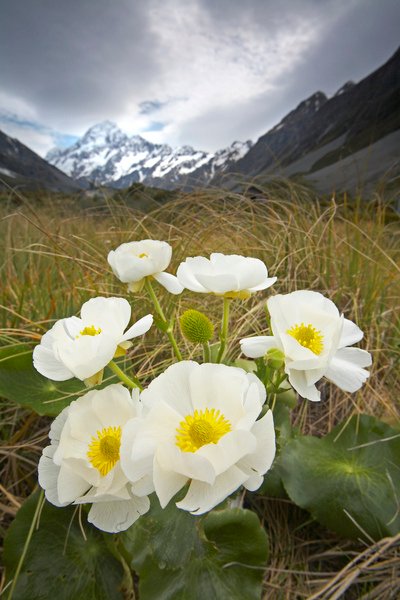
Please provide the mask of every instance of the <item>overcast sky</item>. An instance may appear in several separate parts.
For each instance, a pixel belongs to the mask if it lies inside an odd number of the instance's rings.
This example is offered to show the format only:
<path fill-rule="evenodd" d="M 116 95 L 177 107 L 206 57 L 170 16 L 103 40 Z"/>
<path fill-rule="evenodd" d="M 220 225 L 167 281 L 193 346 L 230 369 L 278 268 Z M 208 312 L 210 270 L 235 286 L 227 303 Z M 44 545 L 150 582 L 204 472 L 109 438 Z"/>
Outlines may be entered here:
<path fill-rule="evenodd" d="M 330 96 L 348 79 L 358 81 L 385 62 L 400 44 L 400 1 L 394 0 L 0 0 L 0 129 L 22 141 L 42 155 L 55 145 L 68 145 L 93 125 L 106 119 L 114 121 L 127 133 L 139 134 L 153 142 L 166 142 L 173 146 L 189 144 L 196 148 L 211 151 L 227 146 L 235 140 L 256 139 L 277 123 L 304 98 L 320 89 Z"/>

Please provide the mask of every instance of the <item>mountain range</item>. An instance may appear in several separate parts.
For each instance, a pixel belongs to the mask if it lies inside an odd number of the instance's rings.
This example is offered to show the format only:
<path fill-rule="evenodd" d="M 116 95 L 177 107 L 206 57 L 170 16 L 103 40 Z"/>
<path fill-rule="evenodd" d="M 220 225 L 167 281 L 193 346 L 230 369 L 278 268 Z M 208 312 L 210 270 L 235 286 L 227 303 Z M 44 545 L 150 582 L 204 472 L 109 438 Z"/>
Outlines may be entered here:
<path fill-rule="evenodd" d="M 194 149 L 190 146 L 173 148 L 165 144 L 153 144 L 139 135 L 129 136 L 108 120 L 93 126 L 70 148 L 50 150 L 45 161 L 18 141 L 0 133 L 0 177 L 12 182 L 18 176 L 23 183 L 50 189 L 68 191 L 90 187 L 103 186 L 123 189 L 139 182 L 147 186 L 169 189 L 189 189 L 210 185 L 236 189 L 244 182 L 258 181 L 263 183 L 277 177 L 295 177 L 307 182 L 320 192 L 371 190 L 383 178 L 390 182 L 400 180 L 400 48 L 386 63 L 358 83 L 346 82 L 330 99 L 320 90 L 302 102 L 256 142 L 235 142 L 229 147 L 213 153 Z"/>
<path fill-rule="evenodd" d="M 118 188 L 125 188 L 137 182 L 150 186 L 171 189 L 179 186 L 192 174 L 205 185 L 212 179 L 216 172 L 224 172 L 251 149 L 252 142 L 235 142 L 229 147 L 214 154 L 194 149 L 190 146 L 173 148 L 165 144 L 153 144 L 139 135 L 129 136 L 124 133 L 113 122 L 105 121 L 92 127 L 73 145 L 65 150 L 53 149 L 46 155 L 46 160 L 81 183 L 90 182 L 96 185 L 103 185 Z"/>

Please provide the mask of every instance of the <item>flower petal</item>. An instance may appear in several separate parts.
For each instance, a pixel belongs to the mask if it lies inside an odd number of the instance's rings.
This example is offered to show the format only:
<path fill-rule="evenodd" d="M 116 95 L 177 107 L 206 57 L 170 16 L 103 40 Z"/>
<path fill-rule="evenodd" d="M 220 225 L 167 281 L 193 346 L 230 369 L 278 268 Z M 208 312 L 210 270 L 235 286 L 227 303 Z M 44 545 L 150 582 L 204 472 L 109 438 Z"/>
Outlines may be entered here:
<path fill-rule="evenodd" d="M 198 515 L 202 514 L 210 510 L 219 504 L 242 485 L 248 478 L 247 474 L 234 465 L 232 467 L 217 477 L 214 483 L 210 484 L 193 480 L 190 485 L 189 489 L 184 499 L 176 504 L 178 508 L 189 511 L 193 514 Z"/>
<path fill-rule="evenodd" d="M 360 388 L 369 376 L 369 372 L 362 367 L 371 366 L 371 354 L 358 348 L 342 348 L 337 351 L 334 357 L 331 361 L 328 369 L 325 374 L 326 378 L 343 390 L 349 392 L 355 392 Z"/>
<path fill-rule="evenodd" d="M 219 364 L 206 363 L 198 366 L 190 375 L 190 394 L 193 406 L 193 409 L 202 410 L 215 408 L 220 410 L 226 419 L 228 419 L 233 426 L 244 416 L 244 398 L 249 386 L 249 381 L 246 373 L 242 369 Z"/>
<path fill-rule="evenodd" d="M 351 320 L 345 319 L 343 321 L 343 327 L 339 343 L 339 348 L 342 348 L 346 346 L 350 346 L 358 342 L 362 339 L 364 334 L 360 328 L 354 323 Z"/>
<path fill-rule="evenodd" d="M 154 487 L 162 508 L 165 508 L 173 496 L 187 483 L 188 479 L 187 477 L 181 474 L 163 469 L 157 460 L 155 458 L 153 473 Z"/>
<path fill-rule="evenodd" d="M 99 502 L 92 505 L 88 515 L 88 521 L 101 530 L 111 533 L 116 533 L 127 530 L 139 517 L 147 512 L 151 506 L 148 497 L 133 497 L 132 499 L 126 500 Z"/>
<path fill-rule="evenodd" d="M 40 374 L 54 381 L 64 381 L 72 378 L 74 375 L 62 362 L 55 357 L 53 350 L 50 349 L 40 344 L 35 347 L 33 353 L 33 365 Z"/>
<path fill-rule="evenodd" d="M 77 498 L 85 493 L 89 489 L 90 485 L 89 483 L 78 475 L 66 464 L 62 464 L 60 468 L 57 484 L 57 490 L 59 501 L 63 503 L 73 502 Z"/>
<path fill-rule="evenodd" d="M 57 489 L 57 484 L 60 467 L 55 464 L 53 460 L 53 456 L 56 448 L 54 445 L 49 445 L 43 449 L 42 455 L 39 461 L 38 468 L 38 480 L 39 484 L 45 491 L 46 499 L 52 504 L 58 507 L 68 506 L 69 502 L 60 502 Z"/>
<path fill-rule="evenodd" d="M 147 389 L 142 392 L 141 397 L 141 401 L 146 408 L 151 408 L 163 401 L 176 411 L 183 417 L 193 412 L 194 410 L 190 395 L 190 386 L 189 382 L 192 373 L 199 369 L 200 365 L 192 361 L 181 361 L 170 366 L 166 370 L 150 383 Z"/>
<path fill-rule="evenodd" d="M 248 289 L 252 292 L 261 291 L 270 287 L 277 281 L 277 277 L 268 278 L 268 276 L 263 282 L 257 285 L 250 288 Z"/>
<path fill-rule="evenodd" d="M 225 293 L 229 291 L 235 291 L 240 290 L 238 279 L 234 274 L 228 273 L 219 274 L 197 273 L 196 278 L 201 285 L 209 292 L 220 294 Z"/>
<path fill-rule="evenodd" d="M 186 477 L 186 478 L 200 480 L 212 484 L 215 480 L 216 473 L 212 464 L 204 457 L 198 453 L 184 452 L 179 449 L 174 443 L 164 443 L 158 445 L 155 455 L 155 458 L 163 469 L 167 471 L 173 471 Z"/>
<path fill-rule="evenodd" d="M 117 342 L 115 338 L 105 334 L 101 333 L 95 336 L 84 335 L 73 341 L 62 345 L 58 344 L 57 347 L 58 356 L 65 366 L 80 380 L 84 380 L 94 375 L 106 366 L 114 356 L 117 346 Z"/>
<path fill-rule="evenodd" d="M 253 337 L 240 339 L 241 352 L 250 358 L 259 358 L 264 356 L 269 349 L 275 348 L 279 349 L 281 345 L 278 339 L 273 336 L 255 336 Z"/>
<path fill-rule="evenodd" d="M 148 331 L 152 325 L 153 321 L 153 314 L 149 314 L 136 322 L 127 330 L 119 341 L 120 342 L 126 341 L 131 339 L 142 335 Z"/>
<path fill-rule="evenodd" d="M 147 474 L 137 481 L 132 484 L 131 488 L 133 495 L 142 497 L 143 496 L 147 496 L 155 491 L 153 478 L 151 474 Z"/>
<path fill-rule="evenodd" d="M 308 399 L 312 401 L 320 401 L 320 393 L 314 385 L 308 385 L 306 379 L 305 372 L 292 369 L 288 370 L 289 381 L 292 386 L 298 393 L 302 397 Z"/>
<path fill-rule="evenodd" d="M 257 471 L 259 474 L 263 475 L 268 471 L 272 464 L 275 456 L 276 448 L 275 431 L 272 411 L 268 410 L 266 414 L 259 420 L 254 423 L 251 432 L 256 437 L 256 448 L 254 452 L 244 457 L 238 464 L 239 468 L 242 468 L 242 465 Z"/>
<path fill-rule="evenodd" d="M 256 448 L 257 442 L 255 436 L 249 431 L 242 429 L 238 429 L 227 433 L 216 443 L 207 444 L 201 447 L 197 450 L 196 455 L 205 457 L 212 465 L 217 476 L 226 471 L 233 465 L 246 455 L 254 452 Z"/>
<path fill-rule="evenodd" d="M 84 303 L 81 309 L 81 318 L 88 326 L 93 325 L 100 328 L 105 332 L 113 336 L 117 339 L 122 335 L 129 322 L 131 315 L 131 308 L 129 303 L 125 298 L 111 297 L 95 297 Z"/>
<path fill-rule="evenodd" d="M 154 279 L 161 285 L 169 292 L 175 295 L 181 294 L 184 288 L 179 281 L 177 277 L 171 274 L 165 272 L 161 272 L 153 275 Z"/>
<path fill-rule="evenodd" d="M 200 284 L 194 271 L 194 269 L 198 270 L 199 266 L 204 266 L 208 267 L 209 261 L 202 257 L 198 257 L 194 258 L 187 258 L 186 261 L 180 264 L 177 270 L 177 277 L 182 286 L 187 289 L 196 292 L 204 293 L 209 292 L 204 286 Z"/>

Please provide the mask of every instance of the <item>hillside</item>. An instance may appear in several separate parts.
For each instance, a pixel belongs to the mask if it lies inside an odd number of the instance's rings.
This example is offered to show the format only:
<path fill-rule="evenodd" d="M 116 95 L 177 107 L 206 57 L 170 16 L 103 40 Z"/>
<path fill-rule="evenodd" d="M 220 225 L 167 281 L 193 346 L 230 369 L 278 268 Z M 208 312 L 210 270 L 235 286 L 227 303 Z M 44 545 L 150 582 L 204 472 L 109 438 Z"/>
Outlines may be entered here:
<path fill-rule="evenodd" d="M 80 190 L 82 186 L 57 168 L 51 165 L 45 160 L 26 146 L 16 139 L 12 138 L 0 131 L 0 188 L 2 185 L 1 179 L 12 187 L 44 189 L 57 192 L 71 192 Z"/>
<path fill-rule="evenodd" d="M 259 139 L 245 156 L 230 169 L 230 177 L 225 178 L 225 184 L 232 184 L 237 176 L 248 180 L 257 176 L 279 175 L 286 176 L 301 175 L 316 184 L 319 190 L 329 192 L 336 188 L 342 189 L 353 188 L 364 181 L 375 181 L 391 170 L 392 177 L 400 173 L 398 148 L 400 140 L 398 132 L 400 128 L 400 48 L 385 64 L 357 84 L 350 82 L 341 87 L 330 100 L 320 90 L 301 103 L 278 124 Z M 348 175 L 343 178 L 343 167 Z M 217 177 L 212 183 L 222 180 Z M 328 171 L 329 177 L 324 179 Z"/>

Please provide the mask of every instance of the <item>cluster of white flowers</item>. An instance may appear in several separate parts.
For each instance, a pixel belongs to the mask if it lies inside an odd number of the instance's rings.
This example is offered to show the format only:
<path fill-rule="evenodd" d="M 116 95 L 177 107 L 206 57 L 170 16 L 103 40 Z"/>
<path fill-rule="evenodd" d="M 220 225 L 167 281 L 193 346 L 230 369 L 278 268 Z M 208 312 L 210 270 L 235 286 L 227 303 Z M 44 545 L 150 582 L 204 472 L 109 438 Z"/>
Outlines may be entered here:
<path fill-rule="evenodd" d="M 123 531 L 150 508 L 148 495 L 155 492 L 163 508 L 181 491 L 177 507 L 197 515 L 209 511 L 242 486 L 251 491 L 258 490 L 275 457 L 275 435 L 272 411 L 266 407 L 266 386 L 254 375 L 234 366 L 181 360 L 171 365 L 142 391 L 137 388 L 130 391 L 121 383 L 89 391 L 64 409 L 52 424 L 49 435 L 51 443 L 44 449 L 39 464 L 39 480 L 49 502 L 57 506 L 92 503 L 88 520 L 103 531 L 113 532 Z M 363 334 L 356 325 L 342 316 L 332 302 L 316 292 L 299 291 L 291 294 L 271 296 L 268 301 L 273 336 L 261 336 L 240 340 L 243 353 L 252 358 L 262 357 L 272 348 L 279 350 L 284 358 L 285 372 L 292 386 L 304 398 L 320 400 L 315 383 L 324 376 L 345 390 L 356 391 L 369 375 L 364 368 L 370 364 L 370 353 L 348 346 L 360 340 Z M 125 299 L 98 297 L 90 300 L 81 307 L 81 317 L 61 318 L 44 336 L 34 351 L 34 365 L 41 374 L 56 381 L 77 377 L 89 385 L 100 384 L 104 368 L 113 365 L 113 358 L 123 355 L 133 345 L 130 340 L 147 332 L 154 321 L 151 314 L 146 315 L 127 329 L 131 315 L 130 305 Z M 265 264 L 257 259 L 234 255 L 212 254 L 209 259 L 202 257 L 188 258 L 178 267 L 177 276 L 164 272 L 171 260 L 172 248 L 165 242 L 144 240 L 124 244 L 109 253 L 108 260 L 115 275 L 133 291 L 142 289 L 154 279 L 172 293 L 179 294 L 186 288 L 195 292 L 216 294 L 228 302 L 235 298 L 243 299 L 272 285 L 277 278 L 269 278 Z"/>

